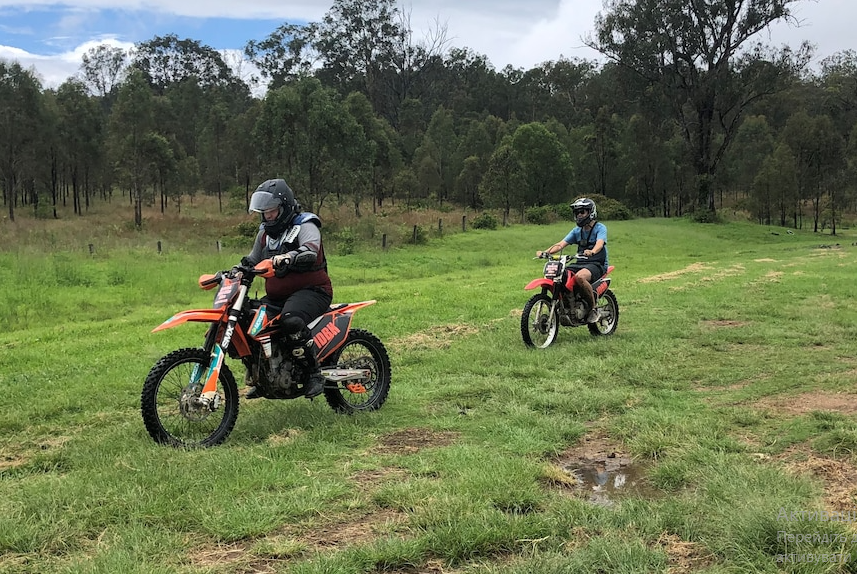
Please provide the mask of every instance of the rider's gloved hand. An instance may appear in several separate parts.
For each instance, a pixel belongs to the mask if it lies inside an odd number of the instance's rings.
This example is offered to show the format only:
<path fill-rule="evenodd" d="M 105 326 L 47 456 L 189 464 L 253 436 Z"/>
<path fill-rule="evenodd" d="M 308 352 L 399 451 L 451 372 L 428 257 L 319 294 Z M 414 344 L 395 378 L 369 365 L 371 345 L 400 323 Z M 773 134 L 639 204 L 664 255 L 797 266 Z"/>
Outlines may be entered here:
<path fill-rule="evenodd" d="M 282 255 L 277 255 L 272 258 L 272 261 L 275 272 L 275 276 L 282 277 L 286 275 L 288 271 L 288 269 L 292 262 L 290 256 L 285 254 L 280 254 Z"/>
<path fill-rule="evenodd" d="M 229 277 L 235 277 L 239 272 L 243 273 L 254 266 L 252 263 L 246 256 L 243 257 L 238 265 L 233 266 L 229 272 Z"/>

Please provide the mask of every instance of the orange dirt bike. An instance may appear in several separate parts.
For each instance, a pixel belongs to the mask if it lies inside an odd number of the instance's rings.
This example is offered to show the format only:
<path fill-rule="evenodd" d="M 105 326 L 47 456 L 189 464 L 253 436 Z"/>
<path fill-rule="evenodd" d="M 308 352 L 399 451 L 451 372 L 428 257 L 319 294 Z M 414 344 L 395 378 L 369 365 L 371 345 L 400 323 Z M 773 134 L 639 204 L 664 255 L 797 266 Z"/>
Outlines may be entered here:
<path fill-rule="evenodd" d="M 540 289 L 540 292 L 532 296 L 524 306 L 521 321 L 521 332 L 524 343 L 529 347 L 546 348 L 556 340 L 560 326 L 574 327 L 586 325 L 593 336 L 612 335 L 618 326 L 619 310 L 617 300 L 609 288 L 611 280 L 608 276 L 613 270 L 615 266 L 609 266 L 605 274 L 592 284 L 600 317 L 595 323 L 587 323 L 585 319 L 590 309 L 590 304 L 575 282 L 575 273 L 568 267 L 576 261 L 581 263 L 587 259 L 583 254 L 575 255 L 550 255 L 542 257 L 548 259 L 544 266 L 543 278 L 533 280 L 525 286 L 525 290 Z"/>
<path fill-rule="evenodd" d="M 304 365 L 280 345 L 277 335 L 280 324 L 280 309 L 248 296 L 249 288 L 256 276 L 269 277 L 274 274 L 272 262 L 269 258 L 254 267 L 241 267 L 199 277 L 199 286 L 206 291 L 218 286 L 212 309 L 186 310 L 175 315 L 153 330 L 155 332 L 189 322 L 211 323 L 202 348 L 184 348 L 171 352 L 155 363 L 145 380 L 141 396 L 141 410 L 146 429 L 156 442 L 175 446 L 206 447 L 222 443 L 234 428 L 239 410 L 238 387 L 232 373 L 224 360 L 226 356 L 242 361 L 249 378 L 263 397 L 277 399 L 290 399 L 304 396 L 303 384 L 308 374 Z M 322 374 L 326 379 L 323 393 L 328 404 L 337 412 L 346 413 L 375 410 L 381 407 L 387 398 L 391 382 L 391 369 L 388 354 L 382 342 L 368 331 L 350 328 L 353 314 L 359 309 L 376 301 L 332 305 L 327 312 L 309 324 Z"/>

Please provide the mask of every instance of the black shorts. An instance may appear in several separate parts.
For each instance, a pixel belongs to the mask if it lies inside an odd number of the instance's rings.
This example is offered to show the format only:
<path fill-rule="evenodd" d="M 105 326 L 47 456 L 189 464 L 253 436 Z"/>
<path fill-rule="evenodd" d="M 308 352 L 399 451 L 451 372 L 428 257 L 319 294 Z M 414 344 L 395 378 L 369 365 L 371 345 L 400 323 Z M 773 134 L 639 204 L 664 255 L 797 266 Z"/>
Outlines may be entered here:
<path fill-rule="evenodd" d="M 301 289 L 290 296 L 285 301 L 279 300 L 273 300 L 266 296 L 262 298 L 262 301 L 281 308 L 281 313 L 300 317 L 307 324 L 327 311 L 332 300 L 331 296 L 319 288 L 312 287 Z"/>
<path fill-rule="evenodd" d="M 602 277 L 604 273 L 604 269 L 602 265 L 597 263 L 589 263 L 585 264 L 579 264 L 569 265 L 568 268 L 576 273 L 581 269 L 585 269 L 589 270 L 592 276 L 590 283 L 593 283 Z"/>

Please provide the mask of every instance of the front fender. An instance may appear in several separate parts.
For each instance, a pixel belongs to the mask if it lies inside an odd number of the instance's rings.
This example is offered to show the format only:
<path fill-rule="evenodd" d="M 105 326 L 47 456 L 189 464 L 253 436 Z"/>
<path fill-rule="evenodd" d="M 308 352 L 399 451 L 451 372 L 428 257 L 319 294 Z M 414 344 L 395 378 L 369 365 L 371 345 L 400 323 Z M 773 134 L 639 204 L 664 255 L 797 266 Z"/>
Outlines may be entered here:
<path fill-rule="evenodd" d="M 553 281 L 545 278 L 537 279 L 532 281 L 525 286 L 525 290 L 531 290 L 537 288 L 544 288 L 552 292 L 553 292 L 554 285 Z"/>
<path fill-rule="evenodd" d="M 198 309 L 183 311 L 173 316 L 151 331 L 156 332 L 183 324 L 187 322 L 204 322 L 215 323 L 221 321 L 224 315 L 224 310 L 212 309 Z"/>

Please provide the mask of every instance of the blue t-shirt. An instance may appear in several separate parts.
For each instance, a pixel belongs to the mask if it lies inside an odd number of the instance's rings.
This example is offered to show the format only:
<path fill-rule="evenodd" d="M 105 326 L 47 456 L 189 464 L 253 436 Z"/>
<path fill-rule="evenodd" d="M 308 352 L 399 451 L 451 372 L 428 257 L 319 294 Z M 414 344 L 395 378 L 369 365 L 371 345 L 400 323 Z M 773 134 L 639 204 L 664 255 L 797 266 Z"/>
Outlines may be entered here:
<path fill-rule="evenodd" d="M 586 230 L 580 227 L 576 227 L 571 230 L 564 239 L 565 243 L 578 245 L 577 253 L 582 253 L 583 249 L 593 249 L 598 239 L 604 240 L 604 246 L 600 252 L 590 257 L 582 263 L 598 263 L 604 266 L 605 270 L 608 265 L 607 240 L 607 229 L 605 225 L 597 221 L 592 229 Z"/>

